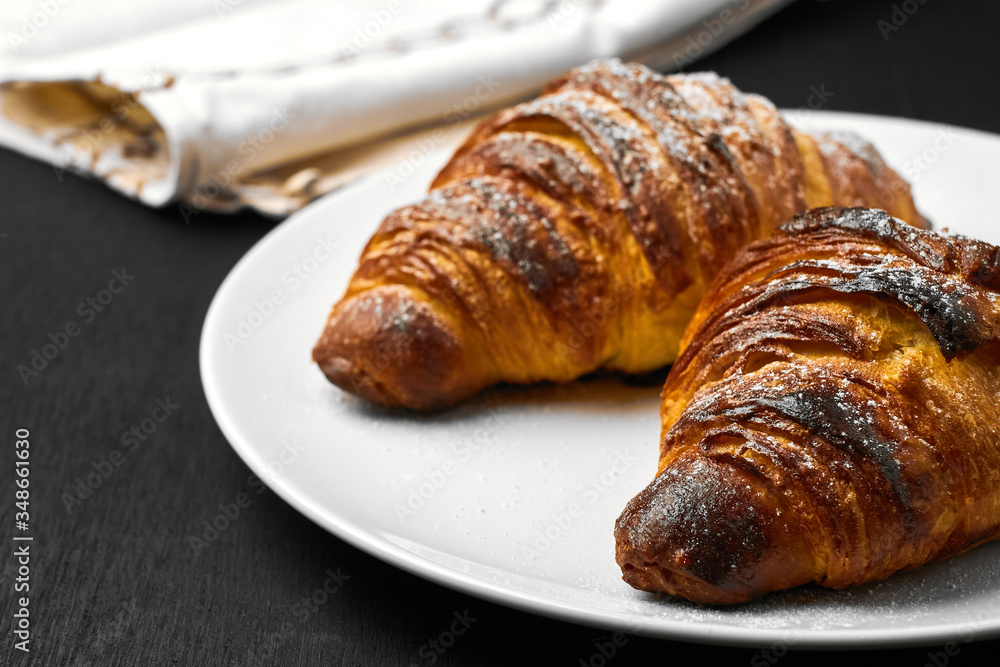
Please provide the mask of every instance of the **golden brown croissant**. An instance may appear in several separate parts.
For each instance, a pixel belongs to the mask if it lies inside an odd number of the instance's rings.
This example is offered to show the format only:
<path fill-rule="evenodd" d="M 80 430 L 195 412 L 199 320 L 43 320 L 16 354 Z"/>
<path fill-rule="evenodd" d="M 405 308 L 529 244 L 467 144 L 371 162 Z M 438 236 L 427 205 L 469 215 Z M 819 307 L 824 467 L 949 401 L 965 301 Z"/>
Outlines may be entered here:
<path fill-rule="evenodd" d="M 335 305 L 312 355 L 330 381 L 373 402 L 417 408 L 445 407 L 497 382 L 568 381 L 599 369 L 642 374 L 674 361 L 680 337 L 699 299 L 720 266 L 743 244 L 771 233 L 778 223 L 809 207 L 832 204 L 882 207 L 911 223 L 923 226 L 906 184 L 867 144 L 851 141 L 857 152 L 831 136 L 810 137 L 789 127 L 765 98 L 743 94 L 714 73 L 664 77 L 642 66 L 610 60 L 576 69 L 549 85 L 539 99 L 507 109 L 480 125 L 437 177 L 426 200 L 390 213 L 370 240 L 343 299 Z"/>
<path fill-rule="evenodd" d="M 812 581 L 835 589 L 876 579 L 958 553 L 1000 536 L 1000 259 L 997 247 L 962 237 L 949 238 L 905 226 L 880 210 L 826 208 L 809 212 L 782 227 L 777 235 L 747 246 L 723 270 L 702 301 L 681 343 L 682 351 L 663 388 L 661 461 L 656 479 L 627 505 L 616 526 L 617 559 L 628 584 L 649 591 L 661 591 L 702 603 L 728 603 Z"/>

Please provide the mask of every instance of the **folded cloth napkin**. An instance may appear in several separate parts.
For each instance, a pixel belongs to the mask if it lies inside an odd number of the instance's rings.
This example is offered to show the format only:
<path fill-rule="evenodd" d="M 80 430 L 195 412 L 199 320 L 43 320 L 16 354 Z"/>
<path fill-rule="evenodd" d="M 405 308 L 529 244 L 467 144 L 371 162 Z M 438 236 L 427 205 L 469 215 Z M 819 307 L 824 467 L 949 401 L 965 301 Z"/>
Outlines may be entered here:
<path fill-rule="evenodd" d="M 178 202 L 189 216 L 202 210 L 229 211 L 247 205 L 267 214 L 285 215 L 353 178 L 387 164 L 400 164 L 400 178 L 427 153 L 453 142 L 485 111 L 532 94 L 548 79 L 593 58 L 616 56 L 640 60 L 661 69 L 680 69 L 749 28 L 791 0 L 344 0 L 3 0 L 0 16 L 0 144 L 55 165 L 57 175 L 67 168 L 97 177 L 118 191 L 153 207 Z"/>

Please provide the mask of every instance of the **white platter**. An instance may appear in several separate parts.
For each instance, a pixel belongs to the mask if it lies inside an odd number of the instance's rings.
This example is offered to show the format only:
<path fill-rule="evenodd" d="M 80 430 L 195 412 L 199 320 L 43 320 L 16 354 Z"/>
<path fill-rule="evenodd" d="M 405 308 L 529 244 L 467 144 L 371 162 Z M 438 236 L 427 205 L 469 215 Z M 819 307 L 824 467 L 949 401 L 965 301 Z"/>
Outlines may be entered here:
<path fill-rule="evenodd" d="M 493 390 L 448 412 L 434 416 L 404 415 L 372 409 L 328 383 L 309 358 L 332 303 L 341 296 L 365 242 L 387 211 L 419 198 L 452 149 L 444 146 L 400 182 L 380 174 L 316 202 L 269 233 L 235 267 L 219 289 L 206 318 L 201 341 L 201 373 L 208 402 L 225 436 L 248 465 L 294 508 L 344 540 L 414 574 L 485 599 L 564 620 L 647 635 L 711 643 L 766 646 L 780 641 L 802 647 L 854 648 L 958 641 L 1000 635 L 1000 543 L 870 585 L 838 592 L 813 587 L 774 595 L 755 603 L 732 608 L 703 608 L 679 601 L 655 599 L 624 584 L 614 558 L 613 523 L 626 502 L 652 479 L 657 459 L 659 387 L 632 387 L 614 379 L 522 389 Z M 991 202 L 1000 186 L 1000 136 L 913 121 L 848 114 L 789 112 L 804 129 L 852 129 L 872 139 L 890 163 L 913 183 L 918 206 L 936 225 L 999 243 L 1000 227 Z"/>

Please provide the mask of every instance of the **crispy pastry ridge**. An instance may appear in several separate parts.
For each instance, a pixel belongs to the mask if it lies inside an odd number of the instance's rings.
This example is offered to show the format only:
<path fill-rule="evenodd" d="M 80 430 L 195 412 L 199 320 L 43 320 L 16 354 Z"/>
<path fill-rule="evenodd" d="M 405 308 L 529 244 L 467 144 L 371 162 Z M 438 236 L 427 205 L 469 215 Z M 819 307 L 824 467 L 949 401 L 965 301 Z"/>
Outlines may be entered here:
<path fill-rule="evenodd" d="M 422 409 L 448 406 L 494 383 L 565 382 L 600 369 L 640 374 L 674 362 L 683 330 L 706 287 L 721 266 L 745 243 L 771 234 L 779 223 L 808 207 L 832 204 L 878 206 L 916 225 L 926 225 L 915 209 L 906 183 L 883 162 L 871 145 L 849 135 L 805 135 L 784 122 L 772 104 L 760 96 L 742 94 L 727 80 L 712 74 L 662 76 L 640 65 L 608 59 L 576 69 L 548 85 L 538 99 L 504 110 L 480 124 L 434 181 L 425 200 L 390 213 L 371 238 L 343 298 L 335 305 L 312 356 L 330 381 L 373 402 Z"/>
<path fill-rule="evenodd" d="M 702 603 L 731 603 L 810 582 L 837 589 L 873 580 L 955 554 L 1000 536 L 1000 264 L 996 246 L 963 237 L 946 237 L 912 228 L 878 210 L 826 208 L 809 212 L 782 226 L 776 235 L 745 247 L 720 273 L 697 310 L 681 344 L 681 353 L 663 389 L 661 453 L 657 476 L 627 506 L 616 524 L 617 559 L 627 582 L 642 590 L 661 591 Z"/>

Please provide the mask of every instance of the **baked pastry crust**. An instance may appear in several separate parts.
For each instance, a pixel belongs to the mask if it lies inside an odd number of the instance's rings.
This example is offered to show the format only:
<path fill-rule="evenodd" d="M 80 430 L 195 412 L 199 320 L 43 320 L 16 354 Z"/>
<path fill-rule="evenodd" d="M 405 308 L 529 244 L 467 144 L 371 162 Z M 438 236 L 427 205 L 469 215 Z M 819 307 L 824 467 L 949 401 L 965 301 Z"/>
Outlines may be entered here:
<path fill-rule="evenodd" d="M 956 554 L 1000 536 L 1000 249 L 979 241 L 916 230 L 878 210 L 825 208 L 809 212 L 782 226 L 778 235 L 746 246 L 721 272 L 695 313 L 663 391 L 661 449 L 658 473 L 652 483 L 629 503 L 616 524 L 617 559 L 627 583 L 644 590 L 664 592 L 702 603 L 729 603 L 811 582 L 835 589 L 874 580 Z"/>
<path fill-rule="evenodd" d="M 917 226 L 926 224 L 915 209 L 906 183 L 864 142 L 854 137 L 803 134 L 784 122 L 773 105 L 762 97 L 740 93 L 729 81 L 712 74 L 662 76 L 642 66 L 609 59 L 576 69 L 548 85 L 539 99 L 502 111 L 479 126 L 436 178 L 427 199 L 389 214 L 370 240 L 343 298 L 334 307 L 312 357 L 331 382 L 372 402 L 421 409 L 446 407 L 495 383 L 565 382 L 600 369 L 643 374 L 675 360 L 682 334 L 704 290 L 722 264 L 747 242 L 770 234 L 778 224 L 806 208 L 821 205 L 879 206 Z"/>

